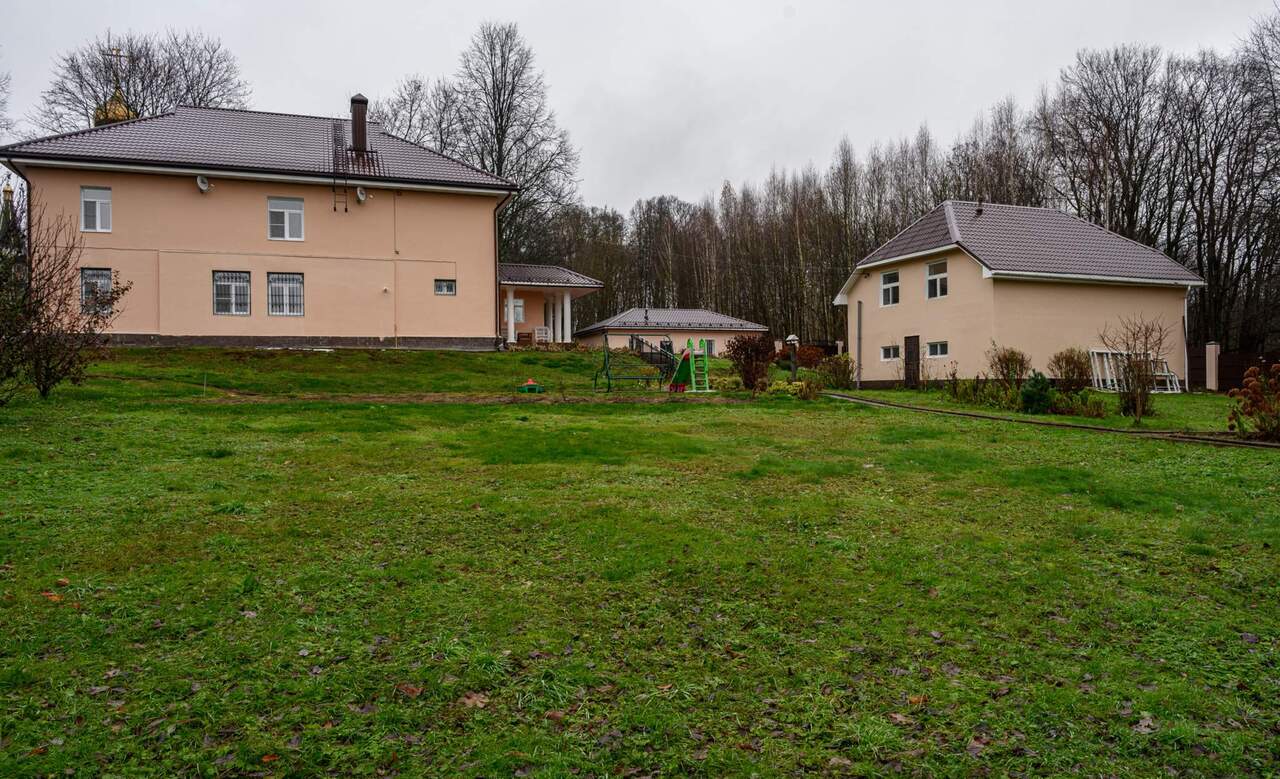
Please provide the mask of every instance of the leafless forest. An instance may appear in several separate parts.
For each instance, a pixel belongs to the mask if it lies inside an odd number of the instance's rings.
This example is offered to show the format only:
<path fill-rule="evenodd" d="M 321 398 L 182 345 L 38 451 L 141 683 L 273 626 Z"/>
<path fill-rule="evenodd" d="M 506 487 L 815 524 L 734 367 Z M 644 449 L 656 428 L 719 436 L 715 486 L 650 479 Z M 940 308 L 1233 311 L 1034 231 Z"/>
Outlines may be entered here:
<path fill-rule="evenodd" d="M 1207 287 L 1194 293 L 1188 324 L 1192 341 L 1219 340 L 1226 350 L 1280 349 L 1280 11 L 1254 24 L 1234 50 L 1183 56 L 1135 45 L 1079 53 L 1028 107 L 1007 100 L 980 111 L 971 129 L 948 145 L 923 127 L 912 137 L 858 151 L 845 140 L 825 167 L 773 171 L 761 182 L 708 184 L 709 195 L 697 203 L 661 195 L 637 201 L 627 214 L 582 203 L 577 187 L 578 151 L 558 122 L 532 50 L 514 24 L 482 24 L 449 77 L 409 76 L 371 106 L 371 116 L 392 132 L 517 182 L 522 190 L 505 211 L 500 233 L 503 260 L 565 264 L 604 281 L 605 288 L 576 306 L 580 325 L 636 305 L 706 307 L 766 324 L 775 334 L 796 333 L 807 343 L 841 339 L 845 312 L 830 302 L 856 262 L 945 198 L 1062 208 L 1171 255 L 1206 278 Z M 29 126 L 48 132 L 88 126 L 97 108 L 114 99 L 141 117 L 180 104 L 243 107 L 251 93 L 234 56 L 217 40 L 196 31 L 161 35 L 105 36 L 61 55 L 39 105 L 27 117 Z M 8 76 L 0 73 L 0 133 L 5 132 Z"/>
<path fill-rule="evenodd" d="M 761 182 L 724 186 L 697 204 L 663 195 L 637 201 L 628 213 L 570 203 L 552 217 L 539 241 L 507 248 L 539 261 L 560 262 L 605 281 L 605 289 L 580 303 L 580 322 L 588 322 L 633 305 L 706 307 L 767 324 L 775 334 L 796 332 L 805 342 L 842 340 L 844 312 L 830 301 L 857 261 L 945 198 L 1062 208 L 1165 252 L 1204 276 L 1209 286 L 1194 295 L 1188 324 L 1193 342 L 1218 339 L 1226 349 L 1255 350 L 1280 344 L 1280 15 L 1259 22 L 1236 51 L 1181 57 L 1138 45 L 1080 52 L 1029 108 L 1005 101 L 986 110 L 967 133 L 947 146 L 922 128 L 910 139 L 876 145 L 860 155 L 847 141 L 839 145 L 827 167 L 773 172 Z"/>

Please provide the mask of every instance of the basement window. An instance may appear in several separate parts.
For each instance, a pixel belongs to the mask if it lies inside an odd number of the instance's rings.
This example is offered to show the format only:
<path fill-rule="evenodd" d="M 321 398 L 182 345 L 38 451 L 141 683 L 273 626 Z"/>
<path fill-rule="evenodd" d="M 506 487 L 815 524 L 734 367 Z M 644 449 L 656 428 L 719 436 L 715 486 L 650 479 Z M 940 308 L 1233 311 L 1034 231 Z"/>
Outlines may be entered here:
<path fill-rule="evenodd" d="M 927 269 L 927 298 L 932 299 L 948 296 L 948 284 L 947 261 L 928 264 Z"/>
<path fill-rule="evenodd" d="M 81 232 L 111 232 L 112 224 L 111 199 L 111 188 L 105 188 L 81 187 Z"/>
<path fill-rule="evenodd" d="M 112 271 L 108 268 L 82 268 L 80 272 L 81 290 L 81 303 L 82 311 L 89 312 L 110 313 L 111 307 L 102 302 L 105 298 L 110 296 L 112 289 Z"/>
<path fill-rule="evenodd" d="M 268 199 L 268 237 L 272 240 L 302 241 L 304 236 L 304 201 L 300 198 L 281 198 L 273 197 Z"/>
<path fill-rule="evenodd" d="M 938 342 L 929 342 L 927 345 L 928 352 L 927 353 L 929 358 L 939 358 L 949 356 L 949 346 L 947 341 L 940 341 Z"/>
<path fill-rule="evenodd" d="M 881 273 L 881 307 L 896 305 L 900 302 L 899 274 L 898 270 Z"/>
<path fill-rule="evenodd" d="M 213 314 L 218 315 L 248 316 L 250 312 L 250 272 L 213 271 Z"/>
<path fill-rule="evenodd" d="M 895 345 L 881 346 L 881 361 L 891 361 L 900 359 L 900 345 L 894 344 Z"/>
<path fill-rule="evenodd" d="M 304 316 L 304 294 L 303 273 L 268 273 L 268 314 L 272 316 Z"/>

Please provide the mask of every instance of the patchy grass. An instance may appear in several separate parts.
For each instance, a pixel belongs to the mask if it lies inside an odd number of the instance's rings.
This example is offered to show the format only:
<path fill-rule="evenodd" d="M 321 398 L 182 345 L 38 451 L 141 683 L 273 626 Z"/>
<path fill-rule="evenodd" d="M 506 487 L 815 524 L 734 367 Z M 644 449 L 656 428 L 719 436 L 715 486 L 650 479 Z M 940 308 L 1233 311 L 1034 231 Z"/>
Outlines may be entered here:
<path fill-rule="evenodd" d="M 1198 392 L 1154 396 L 1155 413 L 1144 418 L 1141 429 L 1200 432 L 1227 432 L 1227 415 L 1232 401 L 1224 395 Z M 934 388 L 926 390 L 884 389 L 867 389 L 850 391 L 854 394 L 870 398 L 915 405 L 966 410 L 1005 416 L 1019 416 L 1065 422 L 1121 428 L 1134 427 L 1132 418 L 1120 415 L 1115 394 L 1099 393 L 1108 407 L 1108 415 L 1101 419 L 1074 416 L 1044 415 L 1025 415 L 981 405 L 967 404 L 953 401 L 945 389 Z"/>
<path fill-rule="evenodd" d="M 285 355 L 271 372 L 197 353 L 132 352 L 93 373 L 121 375 L 0 409 L 0 697 L 0 775 L 122 774 L 454 775 L 785 775 L 798 773 L 1043 774 L 1268 774 L 1280 770 L 1280 579 L 1280 460 L 1277 455 L 874 409 L 843 403 L 463 405 L 286 399 L 289 393 L 377 394 L 427 391 L 393 366 L 454 364 L 459 393 L 487 392 L 477 375 L 505 385 L 518 356 Z M 225 389 L 273 394 L 257 403 L 209 402 L 190 379 L 208 369 Z"/>

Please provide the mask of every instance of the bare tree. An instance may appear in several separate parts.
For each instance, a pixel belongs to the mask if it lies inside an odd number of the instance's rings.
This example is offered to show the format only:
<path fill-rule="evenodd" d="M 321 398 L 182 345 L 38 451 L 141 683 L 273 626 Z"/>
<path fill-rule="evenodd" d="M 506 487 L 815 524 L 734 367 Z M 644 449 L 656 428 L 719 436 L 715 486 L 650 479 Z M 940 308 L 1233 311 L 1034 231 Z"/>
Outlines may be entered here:
<path fill-rule="evenodd" d="M 416 144 L 423 145 L 450 156 L 462 155 L 463 126 L 458 90 L 451 82 L 441 79 L 430 84 L 420 76 L 409 76 L 400 82 L 389 98 L 375 101 L 370 108 L 370 120 L 381 122 L 385 131 Z"/>
<path fill-rule="evenodd" d="M 119 313 L 119 303 L 132 284 L 122 283 L 117 272 L 105 278 L 83 274 L 80 265 L 82 243 L 73 218 L 64 215 L 50 216 L 42 204 L 28 204 L 29 214 L 21 206 L 17 207 L 17 224 L 26 224 L 25 242 L 5 240 L 0 248 L 0 303 L 6 308 L 1 365 L 9 374 L 6 382 L 11 388 L 15 380 L 32 383 L 42 397 L 46 397 L 63 380 L 78 383 L 83 380 L 86 365 L 97 356 L 107 340 L 104 334 Z"/>
<path fill-rule="evenodd" d="M 1140 315 L 1130 318 L 1121 318 L 1116 326 L 1105 326 L 1098 339 L 1106 349 L 1118 355 L 1116 362 L 1116 379 L 1122 414 L 1132 416 L 1136 425 L 1152 411 L 1151 396 L 1155 388 L 1159 367 L 1166 358 L 1171 337 L 1171 329 L 1160 318 L 1150 319 Z"/>
<path fill-rule="evenodd" d="M 245 107 L 251 90 L 242 78 L 236 57 L 217 39 L 197 31 L 182 32 L 170 31 L 162 35 L 131 33 L 101 37 L 57 57 L 53 81 L 41 96 L 40 106 L 28 117 L 34 126 L 53 134 L 92 126 L 102 107 L 117 100 L 127 116 L 152 116 L 182 105 L 201 107 Z"/>
<path fill-rule="evenodd" d="M 7 72 L 0 72 L 0 139 L 6 137 L 13 129 L 13 121 L 8 115 L 8 104 L 11 86 L 11 75 Z"/>
<path fill-rule="evenodd" d="M 483 170 L 515 182 L 521 189 L 504 211 L 501 228 L 502 254 L 508 259 L 543 259 L 545 228 L 559 211 L 576 200 L 578 155 L 566 131 L 560 128 L 547 99 L 547 89 L 542 74 L 535 67 L 534 54 L 515 24 L 484 23 L 473 37 L 470 46 L 463 52 L 455 78 L 461 118 L 463 158 Z"/>

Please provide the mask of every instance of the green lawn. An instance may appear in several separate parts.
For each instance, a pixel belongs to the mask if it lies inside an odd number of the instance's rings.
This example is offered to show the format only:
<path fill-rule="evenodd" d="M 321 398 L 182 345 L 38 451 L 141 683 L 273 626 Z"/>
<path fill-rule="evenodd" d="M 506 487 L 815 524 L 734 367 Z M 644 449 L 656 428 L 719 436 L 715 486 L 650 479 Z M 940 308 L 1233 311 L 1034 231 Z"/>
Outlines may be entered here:
<path fill-rule="evenodd" d="M 1204 432 L 1227 432 L 1227 415 L 1232 403 L 1225 395 L 1198 392 L 1154 396 L 1155 413 L 1144 419 L 1139 429 Z M 1016 418 L 1029 418 L 1117 428 L 1134 428 L 1132 417 L 1120 416 L 1117 397 L 1113 394 L 1099 393 L 1108 408 L 1108 415 L 1103 419 L 1072 416 L 1044 415 L 1026 415 L 985 406 L 960 403 L 952 400 L 945 387 L 925 390 L 889 389 L 874 390 L 868 389 L 848 391 L 854 395 L 906 404 L 971 411 Z"/>
<path fill-rule="evenodd" d="M 48 403 L 24 396 L 0 411 L 0 775 L 244 775 L 662 775 L 923 774 L 1239 775 L 1280 772 L 1280 455 L 864 407 L 840 401 L 490 404 L 390 402 L 429 392 L 503 394 L 531 355 L 154 352 L 128 352 L 95 367 L 86 386 L 59 388 Z M 536 355 L 539 379 L 590 380 L 587 355 Z"/>

